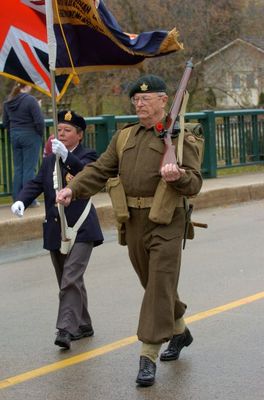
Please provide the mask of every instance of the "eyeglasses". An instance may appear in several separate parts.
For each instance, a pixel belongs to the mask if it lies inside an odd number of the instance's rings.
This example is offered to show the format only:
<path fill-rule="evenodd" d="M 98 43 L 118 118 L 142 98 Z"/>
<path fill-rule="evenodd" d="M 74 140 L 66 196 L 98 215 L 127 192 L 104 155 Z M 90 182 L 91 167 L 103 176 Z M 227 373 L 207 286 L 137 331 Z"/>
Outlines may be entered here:
<path fill-rule="evenodd" d="M 162 97 L 166 94 L 164 93 L 165 94 L 161 93 L 163 94 L 157 94 L 157 97 L 155 96 L 149 96 L 145 95 L 138 97 L 132 97 L 131 99 L 131 103 L 134 105 L 138 104 L 141 101 L 142 104 L 146 104 L 150 102 L 150 101 L 158 97 Z"/>

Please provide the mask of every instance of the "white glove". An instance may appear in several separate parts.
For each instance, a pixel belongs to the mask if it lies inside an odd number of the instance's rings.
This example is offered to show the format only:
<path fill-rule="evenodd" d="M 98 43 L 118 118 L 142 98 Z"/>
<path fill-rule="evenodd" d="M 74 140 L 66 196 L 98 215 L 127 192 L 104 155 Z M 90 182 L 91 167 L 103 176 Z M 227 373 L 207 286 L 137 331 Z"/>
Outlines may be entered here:
<path fill-rule="evenodd" d="M 12 213 L 20 217 L 22 217 L 24 213 L 25 207 L 23 202 L 21 201 L 16 201 L 16 202 L 12 204 L 11 209 Z"/>
<path fill-rule="evenodd" d="M 67 158 L 68 154 L 68 151 L 64 144 L 56 138 L 51 140 L 52 144 L 52 152 L 55 154 L 60 156 L 63 162 L 65 162 Z"/>

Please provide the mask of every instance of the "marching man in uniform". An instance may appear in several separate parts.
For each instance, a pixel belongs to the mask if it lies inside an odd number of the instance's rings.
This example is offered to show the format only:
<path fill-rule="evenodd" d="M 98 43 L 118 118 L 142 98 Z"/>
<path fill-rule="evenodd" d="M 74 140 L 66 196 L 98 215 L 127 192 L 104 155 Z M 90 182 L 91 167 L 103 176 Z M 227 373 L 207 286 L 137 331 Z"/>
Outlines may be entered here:
<path fill-rule="evenodd" d="M 114 135 L 107 149 L 96 162 L 88 165 L 57 194 L 57 202 L 69 207 L 73 200 L 90 197 L 99 191 L 107 184 L 119 226 L 120 243 L 127 244 L 129 257 L 142 285 L 145 290 L 141 307 L 137 335 L 142 344 L 139 369 L 136 381 L 140 386 L 150 386 L 155 382 L 156 362 L 162 344 L 169 341 L 168 348 L 159 355 L 163 362 L 177 359 L 183 347 L 189 346 L 193 339 L 189 329 L 185 326 L 184 317 L 186 306 L 180 299 L 177 291 L 180 271 L 182 242 L 184 236 L 186 221 L 185 196 L 194 196 L 200 191 L 202 184 L 198 146 L 199 138 L 189 131 L 184 131 L 183 152 L 183 160 L 181 168 L 176 164 L 167 164 L 159 170 L 164 151 L 164 143 L 157 128 L 166 115 L 165 109 L 168 99 L 165 82 L 159 76 L 147 75 L 138 79 L 131 88 L 129 95 L 140 122 L 125 127 Z M 168 199 L 166 207 L 162 206 L 162 199 Z M 173 139 L 176 146 L 178 138 Z"/>

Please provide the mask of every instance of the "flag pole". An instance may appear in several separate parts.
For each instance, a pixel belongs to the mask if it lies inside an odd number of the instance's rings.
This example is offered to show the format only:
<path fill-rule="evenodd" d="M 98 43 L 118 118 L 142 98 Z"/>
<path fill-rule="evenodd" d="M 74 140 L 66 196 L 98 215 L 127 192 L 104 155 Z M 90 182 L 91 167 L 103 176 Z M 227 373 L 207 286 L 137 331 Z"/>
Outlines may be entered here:
<path fill-rule="evenodd" d="M 53 15 L 52 0 L 45 0 L 46 16 L 46 20 L 48 43 L 49 64 L 50 76 L 51 89 L 52 109 L 53 117 L 54 135 L 56 139 L 58 136 L 58 123 L 57 114 L 56 91 L 55 75 L 56 63 L 56 40 L 53 28 Z M 64 247 L 63 243 L 67 241 L 66 232 L 66 227 L 64 209 L 64 205 L 58 204 L 60 219 L 61 226 L 61 230 L 62 248 Z M 58 190 L 62 190 L 62 177 L 59 159 L 59 155 L 56 155 L 56 159 L 55 166 L 56 164 L 57 182 Z M 65 251 L 62 252 L 65 253 Z"/>
<path fill-rule="evenodd" d="M 54 131 L 54 137 L 58 139 L 58 126 L 57 109 L 55 83 L 55 71 L 50 69 L 51 92 L 52 102 L 53 123 Z M 58 204 L 60 217 L 61 229 L 61 237 L 63 242 L 67 241 L 66 234 L 66 226 L 65 221 L 64 206 L 60 204 Z M 60 156 L 56 154 L 56 168 L 57 176 L 58 190 L 61 190 L 63 187 L 62 180 L 62 176 L 59 159 L 60 159 Z"/>

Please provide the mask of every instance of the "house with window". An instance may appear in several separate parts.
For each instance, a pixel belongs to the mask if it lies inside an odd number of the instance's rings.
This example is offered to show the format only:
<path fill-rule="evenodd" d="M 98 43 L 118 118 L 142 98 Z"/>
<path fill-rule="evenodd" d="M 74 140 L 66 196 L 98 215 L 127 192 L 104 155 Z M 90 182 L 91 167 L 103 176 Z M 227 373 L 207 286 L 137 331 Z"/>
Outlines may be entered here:
<path fill-rule="evenodd" d="M 200 64 L 203 80 L 203 86 L 213 99 L 214 103 L 217 108 L 254 108 L 260 106 L 260 100 L 264 95 L 264 39 L 260 40 L 246 39 L 238 38 L 205 58 Z"/>

